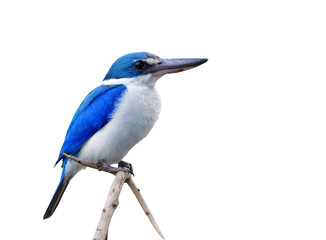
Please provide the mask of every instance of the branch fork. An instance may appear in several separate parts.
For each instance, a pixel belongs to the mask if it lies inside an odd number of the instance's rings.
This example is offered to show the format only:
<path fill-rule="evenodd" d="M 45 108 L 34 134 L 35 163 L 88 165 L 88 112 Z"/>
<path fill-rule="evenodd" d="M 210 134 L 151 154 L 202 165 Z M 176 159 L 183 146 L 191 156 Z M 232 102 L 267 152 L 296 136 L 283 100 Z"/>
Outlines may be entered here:
<path fill-rule="evenodd" d="M 96 164 L 85 162 L 71 155 L 64 153 L 62 153 L 63 156 L 72 160 L 84 166 L 96 169 L 102 171 L 108 172 L 115 175 L 115 178 L 111 186 L 106 202 L 102 211 L 101 217 L 98 223 L 96 231 L 93 240 L 108 240 L 108 230 L 111 219 L 116 208 L 118 207 L 119 203 L 118 199 L 124 183 L 127 183 L 130 188 L 136 197 L 144 212 L 148 218 L 154 228 L 159 235 L 164 239 L 163 235 L 158 226 L 155 220 L 144 199 L 132 178 L 131 174 L 123 171 L 113 172 L 103 167 Z"/>

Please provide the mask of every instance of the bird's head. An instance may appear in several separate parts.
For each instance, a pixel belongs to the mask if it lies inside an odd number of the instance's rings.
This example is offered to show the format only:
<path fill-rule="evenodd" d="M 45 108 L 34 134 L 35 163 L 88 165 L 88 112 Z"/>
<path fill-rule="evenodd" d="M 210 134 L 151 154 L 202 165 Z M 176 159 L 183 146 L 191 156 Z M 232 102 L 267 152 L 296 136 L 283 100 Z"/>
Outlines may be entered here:
<path fill-rule="evenodd" d="M 111 67 L 105 77 L 103 81 L 123 79 L 127 82 L 138 82 L 144 84 L 155 85 L 156 80 L 166 74 L 171 73 L 175 73 L 187 70 L 198 66 L 206 62 L 209 59 L 201 58 L 186 58 L 166 59 L 162 59 L 155 55 L 147 52 L 137 52 L 133 53 L 130 53 L 123 56 L 116 60 Z"/>

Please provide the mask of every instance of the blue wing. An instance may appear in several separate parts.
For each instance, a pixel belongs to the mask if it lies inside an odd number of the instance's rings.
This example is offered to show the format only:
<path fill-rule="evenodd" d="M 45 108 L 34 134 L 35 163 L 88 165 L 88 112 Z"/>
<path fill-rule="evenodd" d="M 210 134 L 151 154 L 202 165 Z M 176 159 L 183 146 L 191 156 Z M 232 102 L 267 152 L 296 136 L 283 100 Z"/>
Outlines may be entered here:
<path fill-rule="evenodd" d="M 122 85 L 103 85 L 96 88 L 91 92 L 87 96 L 81 104 L 77 110 L 71 122 L 66 134 L 65 140 L 61 149 L 59 157 L 55 164 L 57 164 L 63 157 L 61 153 L 64 152 L 68 154 L 75 154 L 89 138 L 99 130 L 107 123 L 109 122 L 112 117 L 115 108 L 121 97 L 126 90 L 126 86 Z"/>

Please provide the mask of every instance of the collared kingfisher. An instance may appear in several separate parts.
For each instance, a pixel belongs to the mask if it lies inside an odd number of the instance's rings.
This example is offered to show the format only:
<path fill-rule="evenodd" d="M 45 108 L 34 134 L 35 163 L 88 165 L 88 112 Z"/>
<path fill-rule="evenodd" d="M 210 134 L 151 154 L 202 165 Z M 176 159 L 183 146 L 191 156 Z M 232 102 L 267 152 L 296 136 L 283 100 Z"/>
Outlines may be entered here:
<path fill-rule="evenodd" d="M 72 178 L 82 169 L 86 168 L 85 167 L 70 159 L 63 157 L 62 152 L 72 155 L 86 162 L 103 165 L 113 171 L 127 171 L 132 173 L 131 165 L 122 160 L 131 148 L 148 135 L 158 118 L 161 107 L 160 97 L 155 88 L 156 81 L 165 74 L 181 72 L 198 66 L 206 62 L 209 59 L 198 58 L 162 59 L 155 55 L 147 52 L 137 52 L 125 55 L 116 60 L 107 73 L 101 85 L 90 92 L 79 106 L 69 126 L 56 164 L 62 160 L 62 173 L 60 181 L 55 193 L 44 215 L 43 219 L 47 219 L 53 214 L 61 199 L 63 194 Z M 110 165 L 118 163 L 118 167 L 113 167 Z"/>

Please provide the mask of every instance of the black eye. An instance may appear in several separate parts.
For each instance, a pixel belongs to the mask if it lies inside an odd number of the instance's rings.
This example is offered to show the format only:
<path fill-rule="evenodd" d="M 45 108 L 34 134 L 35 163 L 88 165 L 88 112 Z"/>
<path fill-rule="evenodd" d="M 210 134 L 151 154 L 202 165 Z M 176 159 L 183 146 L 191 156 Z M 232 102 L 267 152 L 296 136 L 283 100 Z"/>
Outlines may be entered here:
<path fill-rule="evenodd" d="M 133 67 L 138 70 L 141 70 L 145 67 L 145 63 L 142 61 L 137 61 L 135 62 Z"/>

